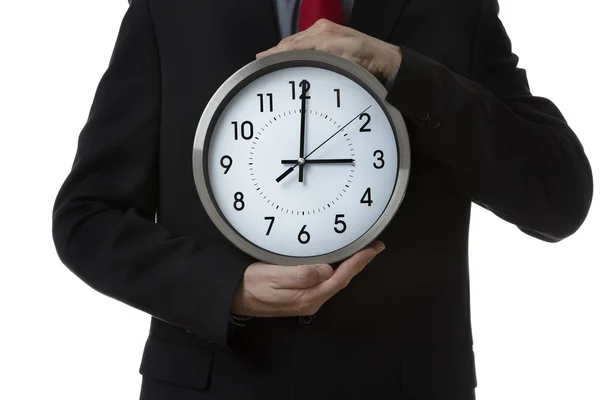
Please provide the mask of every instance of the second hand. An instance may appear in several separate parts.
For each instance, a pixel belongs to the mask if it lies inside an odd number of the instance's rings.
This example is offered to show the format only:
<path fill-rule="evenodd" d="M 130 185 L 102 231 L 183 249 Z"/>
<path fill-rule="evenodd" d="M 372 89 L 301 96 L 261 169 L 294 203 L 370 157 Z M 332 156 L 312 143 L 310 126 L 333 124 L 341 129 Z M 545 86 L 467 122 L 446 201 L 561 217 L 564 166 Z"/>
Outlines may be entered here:
<path fill-rule="evenodd" d="M 369 104 L 369 106 L 358 114 L 347 123 L 341 128 L 333 134 L 312 151 L 308 154 L 302 159 L 297 161 L 294 165 L 289 168 L 282 174 L 275 179 L 278 183 L 291 173 L 299 164 L 304 164 L 306 159 L 314 153 L 351 123 L 358 118 L 365 112 L 373 106 Z"/>

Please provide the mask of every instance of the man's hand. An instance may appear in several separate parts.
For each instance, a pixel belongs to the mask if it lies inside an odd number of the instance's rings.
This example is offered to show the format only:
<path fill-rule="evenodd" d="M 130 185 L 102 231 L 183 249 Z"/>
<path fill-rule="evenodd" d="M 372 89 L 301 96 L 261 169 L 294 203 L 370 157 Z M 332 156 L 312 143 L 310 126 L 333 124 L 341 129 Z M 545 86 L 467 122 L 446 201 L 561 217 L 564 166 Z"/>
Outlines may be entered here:
<path fill-rule="evenodd" d="M 357 275 L 375 256 L 385 248 L 384 243 L 376 242 L 346 260 L 335 270 L 328 264 L 289 266 L 272 265 L 258 262 L 251 265 L 247 268 L 242 282 L 235 295 L 231 310 L 233 314 L 255 317 L 277 317 L 311 315 L 316 313 L 324 303 L 349 284 L 353 277 Z"/>
<path fill-rule="evenodd" d="M 282 39 L 277 46 L 257 54 L 256 58 L 260 58 L 283 51 L 307 49 L 321 51 L 341 56 L 362 66 L 383 82 L 387 82 L 397 71 L 402 61 L 402 55 L 399 47 L 370 36 L 345 26 L 334 23 L 325 19 L 320 19 L 311 28 Z"/>

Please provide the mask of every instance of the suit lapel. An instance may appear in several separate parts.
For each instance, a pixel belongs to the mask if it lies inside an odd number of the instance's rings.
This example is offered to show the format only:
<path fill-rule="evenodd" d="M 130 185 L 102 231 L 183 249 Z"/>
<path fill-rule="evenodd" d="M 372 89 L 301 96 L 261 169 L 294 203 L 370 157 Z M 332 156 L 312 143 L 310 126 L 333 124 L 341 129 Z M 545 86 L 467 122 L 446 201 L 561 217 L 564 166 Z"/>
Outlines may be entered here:
<path fill-rule="evenodd" d="M 235 16 L 234 22 L 238 29 L 238 40 L 245 42 L 244 47 L 253 49 L 266 49 L 277 44 L 280 39 L 280 34 L 273 0 L 219 0 L 219 2 L 231 3 L 231 9 Z"/>
<path fill-rule="evenodd" d="M 355 0 L 348 26 L 369 35 L 385 41 L 389 40 L 393 29 L 405 6 L 409 0 Z"/>

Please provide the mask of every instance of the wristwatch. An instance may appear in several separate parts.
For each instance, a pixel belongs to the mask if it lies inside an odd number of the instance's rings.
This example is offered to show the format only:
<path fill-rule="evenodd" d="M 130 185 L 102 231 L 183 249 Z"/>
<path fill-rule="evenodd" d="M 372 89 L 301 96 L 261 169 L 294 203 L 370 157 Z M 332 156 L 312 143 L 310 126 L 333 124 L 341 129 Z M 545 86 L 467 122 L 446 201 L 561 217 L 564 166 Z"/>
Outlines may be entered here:
<path fill-rule="evenodd" d="M 247 316 L 243 316 L 234 314 L 230 314 L 230 322 L 235 325 L 238 326 L 244 327 L 248 321 L 252 319 L 254 317 Z"/>

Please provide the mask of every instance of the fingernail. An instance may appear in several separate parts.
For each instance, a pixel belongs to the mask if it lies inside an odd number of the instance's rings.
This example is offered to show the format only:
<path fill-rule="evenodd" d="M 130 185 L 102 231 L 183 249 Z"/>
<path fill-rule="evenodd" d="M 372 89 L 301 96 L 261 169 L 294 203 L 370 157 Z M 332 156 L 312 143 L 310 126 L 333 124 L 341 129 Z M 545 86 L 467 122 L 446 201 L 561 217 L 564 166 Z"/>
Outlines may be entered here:
<path fill-rule="evenodd" d="M 319 274 L 320 277 L 325 280 L 329 278 L 331 275 L 332 270 L 330 266 L 322 264 L 320 264 L 319 266 L 318 264 L 317 270 Z"/>
<path fill-rule="evenodd" d="M 385 249 L 385 245 L 381 242 L 377 242 L 375 246 L 375 249 L 377 253 L 378 254 L 384 250 Z"/>

